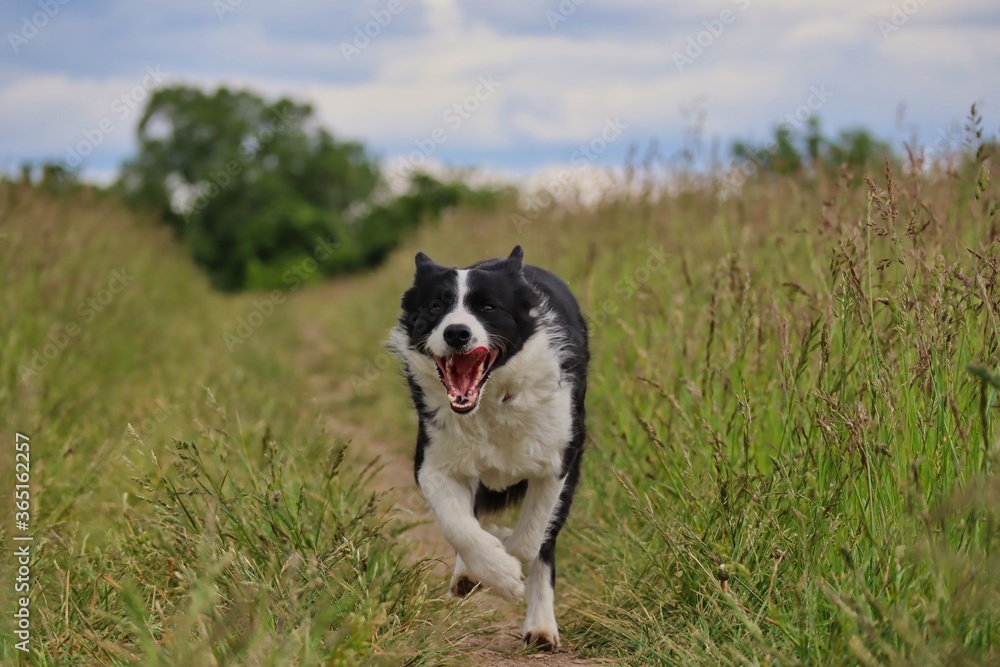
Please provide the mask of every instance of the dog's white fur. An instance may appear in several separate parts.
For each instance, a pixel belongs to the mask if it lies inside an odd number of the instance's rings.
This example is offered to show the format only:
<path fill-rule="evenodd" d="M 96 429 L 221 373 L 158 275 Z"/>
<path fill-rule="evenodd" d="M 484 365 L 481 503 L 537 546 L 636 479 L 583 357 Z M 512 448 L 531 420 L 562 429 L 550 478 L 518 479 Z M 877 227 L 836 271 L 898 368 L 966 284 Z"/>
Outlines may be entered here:
<path fill-rule="evenodd" d="M 538 558 L 531 562 L 529 570 L 527 588 L 534 593 L 528 595 L 527 612 L 522 634 L 526 637 L 532 635 L 546 639 L 554 648 L 559 646 L 558 628 L 554 611 L 554 598 L 553 589 L 550 584 L 551 578 L 550 566 Z"/>
<path fill-rule="evenodd" d="M 405 333 L 397 327 L 390 335 L 389 346 L 405 358 L 414 379 L 421 386 L 426 407 L 436 415 L 426 423 L 430 440 L 417 480 L 447 540 L 457 552 L 454 582 L 463 574 L 509 599 L 519 599 L 525 594 L 521 563 L 530 563 L 528 579 L 528 609 L 523 634 L 544 638 L 558 647 L 558 632 L 555 619 L 550 568 L 537 557 L 546 536 L 546 528 L 557 507 L 563 484 L 561 470 L 564 447 L 572 439 L 572 384 L 563 377 L 560 367 L 560 338 L 543 324 L 508 363 L 497 368 L 483 388 L 476 410 L 463 416 L 453 412 L 442 388 L 434 360 L 409 348 Z M 521 514 L 513 532 L 479 524 L 472 511 L 477 480 L 498 491 L 525 479 L 529 480 Z M 431 351 L 446 325 L 460 322 L 473 328 L 473 337 L 486 335 L 472 326 L 481 326 L 472 314 L 459 307 L 440 322 L 427 341 Z M 460 271 L 460 291 L 466 283 Z"/>

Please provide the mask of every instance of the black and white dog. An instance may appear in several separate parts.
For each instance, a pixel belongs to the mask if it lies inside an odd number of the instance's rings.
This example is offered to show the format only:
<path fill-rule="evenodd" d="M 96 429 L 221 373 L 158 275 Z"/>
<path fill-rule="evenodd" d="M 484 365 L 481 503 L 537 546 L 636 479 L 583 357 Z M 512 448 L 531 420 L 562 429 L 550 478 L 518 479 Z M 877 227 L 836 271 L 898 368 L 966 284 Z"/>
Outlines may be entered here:
<path fill-rule="evenodd" d="M 560 642 L 553 608 L 556 538 L 566 519 L 578 479 L 585 436 L 585 401 L 587 366 L 589 358 L 586 323 L 567 284 L 548 271 L 522 263 L 523 251 L 519 245 L 506 259 L 489 259 L 462 270 L 438 265 L 423 253 L 417 254 L 414 284 L 403 295 L 399 325 L 391 332 L 389 345 L 401 356 L 419 420 L 414 474 L 446 537 L 458 554 L 450 589 L 455 596 L 465 596 L 479 583 L 510 599 L 518 600 L 526 593 L 521 564 L 530 564 L 527 579 L 527 612 L 522 634 L 526 643 L 553 650 Z M 497 527 L 492 521 L 507 506 L 524 501 L 515 529 Z"/>

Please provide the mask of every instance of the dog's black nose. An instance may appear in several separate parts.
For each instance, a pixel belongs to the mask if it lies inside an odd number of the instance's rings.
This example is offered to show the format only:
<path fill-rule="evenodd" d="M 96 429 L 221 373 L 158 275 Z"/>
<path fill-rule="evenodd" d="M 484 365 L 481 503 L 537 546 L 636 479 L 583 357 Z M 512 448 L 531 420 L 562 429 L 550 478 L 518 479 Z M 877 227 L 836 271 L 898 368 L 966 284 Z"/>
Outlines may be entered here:
<path fill-rule="evenodd" d="M 452 347 L 457 349 L 466 345 L 471 338 L 472 334 L 471 330 L 468 326 L 461 324 L 454 324 L 446 327 L 443 332 L 443 336 L 446 343 Z"/>

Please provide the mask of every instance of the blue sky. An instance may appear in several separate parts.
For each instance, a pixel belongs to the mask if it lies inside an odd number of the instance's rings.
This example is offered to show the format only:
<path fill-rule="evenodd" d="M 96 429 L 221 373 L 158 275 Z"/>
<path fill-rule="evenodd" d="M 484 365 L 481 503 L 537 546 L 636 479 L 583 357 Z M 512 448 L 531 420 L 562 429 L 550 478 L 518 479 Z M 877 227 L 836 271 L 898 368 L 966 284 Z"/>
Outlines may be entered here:
<path fill-rule="evenodd" d="M 954 137 L 973 101 L 981 104 L 990 134 L 1000 128 L 1000 4 L 994 0 L 714 0 L 707 2 L 628 0 L 529 0 L 505 3 L 480 0 L 377 0 L 353 3 L 318 2 L 266 3 L 256 0 L 179 0 L 172 3 L 69 0 L 6 1 L 0 8 L 3 42 L 0 46 L 0 168 L 13 171 L 23 160 L 68 160 L 75 146 L 93 147 L 81 163 L 85 177 L 106 181 L 135 149 L 134 129 L 147 88 L 164 83 L 247 86 L 269 96 L 288 95 L 315 105 L 320 121 L 337 136 L 360 140 L 389 165 L 407 157 L 458 166 L 476 166 L 518 177 L 572 163 L 583 145 L 607 146 L 586 159 L 597 165 L 620 165 L 630 144 L 644 145 L 654 138 L 668 157 L 680 149 L 690 118 L 702 114 L 704 140 L 765 139 L 776 123 L 804 108 L 819 115 L 827 131 L 862 125 L 897 143 L 915 134 L 928 144 L 944 132 Z M 609 122 L 621 131 L 608 134 Z"/>

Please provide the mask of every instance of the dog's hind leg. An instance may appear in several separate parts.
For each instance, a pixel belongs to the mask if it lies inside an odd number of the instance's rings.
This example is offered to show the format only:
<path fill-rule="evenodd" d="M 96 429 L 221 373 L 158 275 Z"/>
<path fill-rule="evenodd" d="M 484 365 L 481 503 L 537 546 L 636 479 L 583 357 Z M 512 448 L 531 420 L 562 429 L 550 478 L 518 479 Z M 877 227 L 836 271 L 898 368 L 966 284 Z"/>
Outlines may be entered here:
<path fill-rule="evenodd" d="M 563 499 L 564 477 L 549 476 L 529 480 L 520 516 L 515 529 L 511 534 L 501 538 L 508 553 L 518 558 L 522 563 L 529 564 L 537 557 L 554 522 L 561 513 L 559 506 Z"/>

